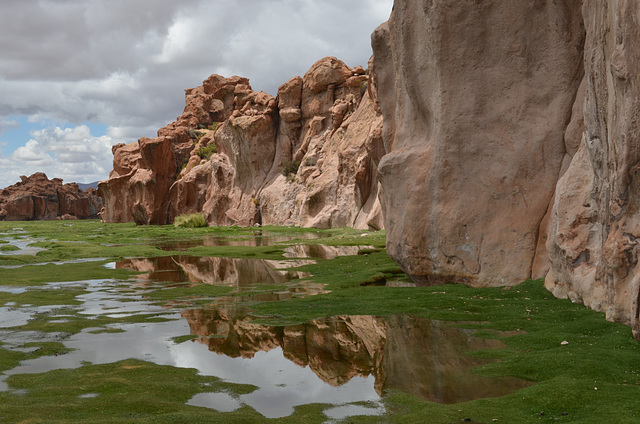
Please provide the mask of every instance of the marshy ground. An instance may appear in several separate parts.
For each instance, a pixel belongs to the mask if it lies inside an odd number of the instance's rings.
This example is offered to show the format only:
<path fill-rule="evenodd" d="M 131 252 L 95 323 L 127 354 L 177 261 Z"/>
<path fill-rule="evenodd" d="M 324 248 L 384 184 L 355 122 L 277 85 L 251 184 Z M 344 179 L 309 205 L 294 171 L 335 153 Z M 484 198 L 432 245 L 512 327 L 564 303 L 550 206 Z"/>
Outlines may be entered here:
<path fill-rule="evenodd" d="M 473 289 L 454 284 L 425 288 L 414 287 L 384 251 L 385 233 L 346 229 L 316 230 L 275 227 L 253 228 L 209 228 L 139 227 L 127 224 L 104 224 L 96 221 L 0 222 L 0 423 L 75 423 L 328 422 L 527 423 L 532 422 L 629 423 L 640 422 L 640 346 L 626 326 L 605 321 L 604 315 L 565 300 L 556 299 L 544 289 L 542 281 L 527 281 L 510 288 Z"/>

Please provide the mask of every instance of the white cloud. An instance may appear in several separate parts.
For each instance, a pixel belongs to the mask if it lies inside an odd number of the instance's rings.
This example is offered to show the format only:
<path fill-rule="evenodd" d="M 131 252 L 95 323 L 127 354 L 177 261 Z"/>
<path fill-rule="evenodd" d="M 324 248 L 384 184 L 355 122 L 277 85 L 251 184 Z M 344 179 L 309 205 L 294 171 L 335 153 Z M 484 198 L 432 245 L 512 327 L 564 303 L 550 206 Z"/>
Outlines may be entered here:
<path fill-rule="evenodd" d="M 19 122 L 16 120 L 11 120 L 7 119 L 1 120 L 0 118 L 0 134 L 1 134 L 11 129 L 15 129 L 19 128 Z"/>
<path fill-rule="evenodd" d="M 30 175 L 36 172 L 45 172 L 49 178 L 61 178 L 66 182 L 89 182 L 104 179 L 112 167 L 112 157 L 111 148 L 115 141 L 108 135 L 98 137 L 92 136 L 90 129 L 85 125 L 63 129 L 59 127 L 55 127 L 30 132 L 32 137 L 25 145 L 18 148 L 9 156 L 0 158 L 0 186 L 4 187 L 19 181 L 19 175 Z"/>

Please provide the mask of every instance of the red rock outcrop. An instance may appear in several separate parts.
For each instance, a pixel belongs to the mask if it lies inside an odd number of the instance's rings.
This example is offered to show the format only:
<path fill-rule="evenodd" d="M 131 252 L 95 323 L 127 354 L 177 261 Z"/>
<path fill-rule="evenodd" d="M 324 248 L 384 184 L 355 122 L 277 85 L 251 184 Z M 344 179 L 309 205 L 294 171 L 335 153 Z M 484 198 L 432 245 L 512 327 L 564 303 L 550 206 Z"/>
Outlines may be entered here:
<path fill-rule="evenodd" d="M 103 205 L 102 199 L 98 197 L 95 189 L 90 188 L 85 191 L 81 190 L 76 183 L 63 184 L 61 179 L 55 178 L 50 181 L 44 173 L 35 173 L 29 177 L 21 176 L 21 181 L 0 191 L 0 220 L 16 221 L 21 220 L 84 219 L 95 219 Z"/>
<path fill-rule="evenodd" d="M 180 214 L 202 212 L 210 225 L 290 224 L 319 227 L 343 226 L 382 228 L 381 210 L 378 200 L 377 164 L 384 151 L 382 143 L 382 118 L 374 106 L 372 92 L 367 89 L 370 79 L 362 67 L 350 68 L 336 58 L 325 58 L 316 63 L 303 77 L 295 77 L 280 87 L 275 98 L 263 92 L 253 92 L 246 78 L 212 75 L 199 87 L 186 91 L 186 108 L 177 121 L 160 130 L 157 138 L 114 147 L 114 168 L 108 180 L 100 183 L 99 190 L 106 200 L 102 218 L 108 222 L 134 221 L 140 224 L 163 224 L 171 222 Z"/>

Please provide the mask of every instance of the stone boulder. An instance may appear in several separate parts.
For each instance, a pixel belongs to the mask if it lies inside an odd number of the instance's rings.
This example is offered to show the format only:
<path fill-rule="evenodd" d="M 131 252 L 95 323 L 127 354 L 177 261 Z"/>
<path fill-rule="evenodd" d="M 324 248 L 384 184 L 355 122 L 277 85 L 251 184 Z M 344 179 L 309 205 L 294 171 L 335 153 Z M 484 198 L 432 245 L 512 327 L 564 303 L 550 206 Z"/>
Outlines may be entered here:
<path fill-rule="evenodd" d="M 607 319 L 631 325 L 636 338 L 640 338 L 640 268 L 637 261 L 640 242 L 640 123 L 640 78 L 634 70 L 640 69 L 640 25 L 637 18 L 640 0 L 600 0 L 516 3 L 507 1 L 446 3 L 426 1 L 396 3 L 389 22 L 377 29 L 373 36 L 375 78 L 384 124 L 383 137 L 387 154 L 380 161 L 381 195 L 390 255 L 418 282 L 428 284 L 455 280 L 477 286 L 515 284 L 527 278 L 545 277 L 546 287 L 556 295 L 606 313 Z"/>
<path fill-rule="evenodd" d="M 55 178 L 50 181 L 44 173 L 35 173 L 29 177 L 21 176 L 21 181 L 0 191 L 0 220 L 14 221 L 23 220 L 51 220 L 63 217 L 67 219 L 94 219 L 98 217 L 98 213 L 103 206 L 103 202 L 94 189 L 81 190 L 76 183 L 63 184 L 61 179 Z"/>

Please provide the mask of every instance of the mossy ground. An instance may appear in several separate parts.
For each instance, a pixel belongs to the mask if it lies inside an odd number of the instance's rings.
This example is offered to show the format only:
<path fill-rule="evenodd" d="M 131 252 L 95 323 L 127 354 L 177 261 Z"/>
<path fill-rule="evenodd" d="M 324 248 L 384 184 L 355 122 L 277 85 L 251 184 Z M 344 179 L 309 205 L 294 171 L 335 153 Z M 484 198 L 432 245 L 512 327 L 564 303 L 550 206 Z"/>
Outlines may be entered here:
<path fill-rule="evenodd" d="M 89 292 L 81 283 L 50 290 L 46 283 L 103 279 L 114 282 L 125 295 L 141 296 L 162 306 L 169 302 L 205 305 L 229 294 L 230 288 L 196 284 L 135 286 L 127 282 L 133 272 L 103 267 L 105 263 L 122 258 L 164 256 L 175 252 L 159 249 L 160 244 L 221 236 L 239 239 L 269 234 L 300 236 L 296 243 L 368 246 L 360 255 L 324 260 L 297 269 L 311 274 L 313 282 L 325 284 L 330 293 L 285 301 L 241 303 L 252 308 L 258 322 L 273 324 L 299 323 L 322 317 L 350 314 L 387 315 L 402 313 L 446 321 L 477 330 L 476 335 L 502 339 L 505 349 L 470 353 L 477 356 L 500 360 L 473 370 L 485 376 L 515 376 L 537 384 L 506 396 L 449 405 L 436 404 L 399 392 L 387 393 L 383 399 L 388 414 L 381 417 L 349 417 L 347 422 L 450 423 L 465 422 L 488 423 L 578 422 L 583 423 L 640 423 L 640 344 L 634 340 L 628 327 L 606 321 L 603 315 L 569 301 L 556 299 L 544 289 L 542 281 L 528 281 L 511 288 L 474 289 L 452 284 L 428 288 L 385 287 L 384 282 L 407 279 L 384 251 L 384 232 L 369 234 L 348 229 L 321 231 L 322 239 L 306 239 L 306 230 L 290 228 L 211 228 L 137 227 L 129 224 L 109 225 L 93 221 L 71 222 L 0 223 L 0 234 L 23 228 L 19 236 L 35 238 L 45 250 L 36 255 L 0 256 L 0 265 L 25 265 L 17 268 L 0 268 L 0 286 L 27 289 L 22 292 L 0 291 L 0 307 L 47 306 L 55 311 L 40 314 L 18 330 L 68 334 L 94 327 L 94 332 L 118 331 L 108 325 L 163 320 L 162 314 L 142 314 L 125 317 L 83 316 L 77 312 L 78 296 Z M 285 422 L 325 422 L 324 405 L 314 404 L 298 407 L 292 416 L 269 421 L 247 406 L 230 413 L 220 413 L 204 408 L 188 406 L 184 403 L 197 393 L 222 390 L 236 397 L 254 388 L 229 384 L 212 377 L 199 376 L 194 369 L 174 368 L 137 360 L 98 365 L 88 363 L 77 369 L 9 376 L 8 383 L 14 391 L 0 392 L 0 422 L 61 423 L 108 423 Z M 65 346 L 58 342 L 26 342 L 22 351 L 11 350 L 0 341 L 0 371 L 12 369 L 22 360 L 45 355 L 65 354 Z M 192 247 L 189 255 L 281 259 L 285 245 L 249 247 L 241 246 Z M 87 258 L 103 258 L 92 262 L 40 265 L 36 263 L 67 261 Z M 175 342 L 187 342 L 191 336 L 176 334 Z M 63 314 L 66 320 L 54 319 Z"/>

